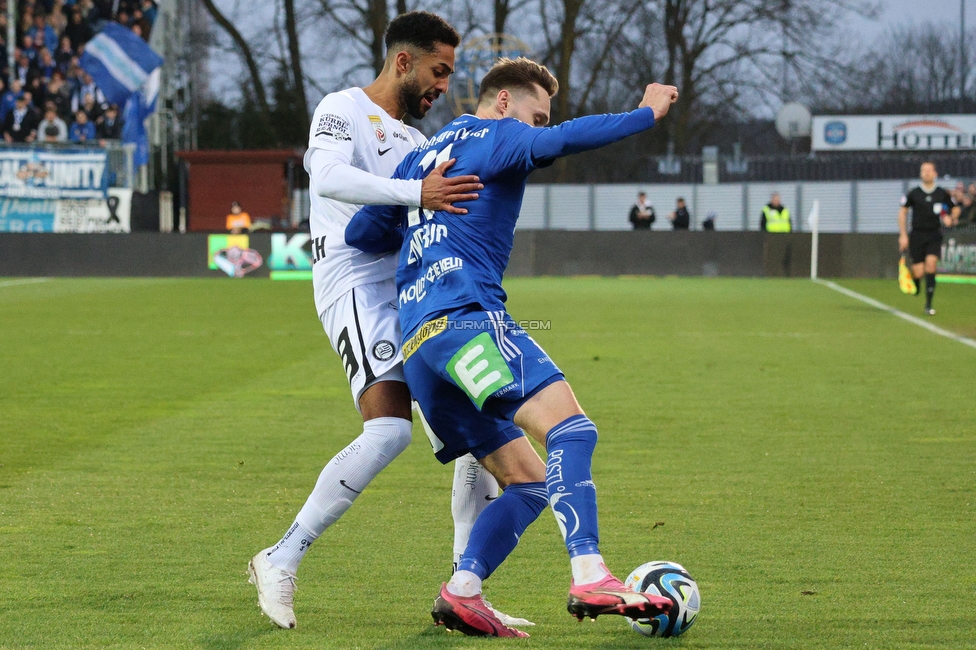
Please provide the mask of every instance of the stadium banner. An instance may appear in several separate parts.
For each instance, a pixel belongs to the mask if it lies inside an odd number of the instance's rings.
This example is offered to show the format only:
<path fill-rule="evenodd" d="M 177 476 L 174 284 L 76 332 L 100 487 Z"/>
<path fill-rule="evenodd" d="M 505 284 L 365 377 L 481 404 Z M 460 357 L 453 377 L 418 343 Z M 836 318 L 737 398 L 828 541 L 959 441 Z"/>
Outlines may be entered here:
<path fill-rule="evenodd" d="M 941 151 L 976 150 L 976 114 L 957 115 L 884 115 L 862 116 L 813 116 L 811 149 L 815 151 Z"/>
<path fill-rule="evenodd" d="M 962 234 L 953 236 L 947 235 L 942 247 L 942 254 L 938 264 L 939 282 L 976 284 L 976 235 Z"/>
<path fill-rule="evenodd" d="M 59 151 L 37 148 L 0 150 L 0 198 L 50 199 L 106 199 L 109 182 L 108 155 L 104 149 L 73 151 Z"/>
<path fill-rule="evenodd" d="M 45 233 L 131 233 L 131 217 L 132 189 L 110 188 L 107 197 L 50 199 L 46 198 L 17 198 L 0 195 L 0 232 Z"/>
<path fill-rule="evenodd" d="M 313 242 L 309 234 L 301 233 L 290 235 L 278 233 L 271 235 L 271 252 L 268 262 L 271 280 L 312 280 L 313 250 L 315 244 L 324 251 L 324 236 L 319 241 Z"/>

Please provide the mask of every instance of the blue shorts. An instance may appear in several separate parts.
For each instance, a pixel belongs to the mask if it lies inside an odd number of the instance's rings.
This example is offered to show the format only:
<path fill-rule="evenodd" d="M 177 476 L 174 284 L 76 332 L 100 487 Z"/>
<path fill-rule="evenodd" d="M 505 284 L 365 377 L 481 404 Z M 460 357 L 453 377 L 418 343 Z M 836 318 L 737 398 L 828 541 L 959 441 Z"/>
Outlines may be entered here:
<path fill-rule="evenodd" d="M 503 311 L 484 311 L 463 308 L 426 322 L 403 342 L 404 374 L 418 414 L 438 460 L 446 463 L 469 452 L 479 459 L 525 434 L 511 422 L 516 412 L 526 400 L 550 384 L 564 379 L 563 374 L 536 342 Z"/>

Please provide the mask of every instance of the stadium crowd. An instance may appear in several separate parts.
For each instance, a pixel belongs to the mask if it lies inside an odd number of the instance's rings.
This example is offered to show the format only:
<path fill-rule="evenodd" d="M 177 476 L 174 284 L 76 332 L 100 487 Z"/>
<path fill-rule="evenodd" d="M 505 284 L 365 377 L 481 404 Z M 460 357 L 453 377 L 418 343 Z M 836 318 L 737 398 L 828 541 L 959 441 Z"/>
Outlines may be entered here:
<path fill-rule="evenodd" d="M 17 5 L 16 45 L 12 61 L 8 57 L 7 31 L 7 1 L 0 0 L 0 122 L 5 143 L 91 143 L 103 146 L 106 141 L 120 139 L 122 131 L 121 107 L 110 103 L 78 63 L 85 47 L 105 22 L 113 21 L 127 27 L 147 41 L 158 11 L 155 0 L 18 0 Z"/>
<path fill-rule="evenodd" d="M 976 182 L 969 183 L 968 188 L 963 182 L 958 182 L 951 193 L 954 203 L 960 207 L 961 211 L 957 225 L 960 226 L 967 226 L 976 224 Z"/>

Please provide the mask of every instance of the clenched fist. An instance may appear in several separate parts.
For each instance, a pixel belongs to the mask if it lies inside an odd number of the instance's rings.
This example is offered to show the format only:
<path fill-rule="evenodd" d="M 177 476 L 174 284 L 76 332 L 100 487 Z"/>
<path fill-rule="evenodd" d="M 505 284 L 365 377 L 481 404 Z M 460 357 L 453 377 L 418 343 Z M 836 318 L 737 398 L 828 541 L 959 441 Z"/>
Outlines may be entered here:
<path fill-rule="evenodd" d="M 674 86 L 653 83 L 646 86 L 643 98 L 638 107 L 650 107 L 654 112 L 655 122 L 666 115 L 671 105 L 677 101 L 678 97 L 678 89 Z"/>

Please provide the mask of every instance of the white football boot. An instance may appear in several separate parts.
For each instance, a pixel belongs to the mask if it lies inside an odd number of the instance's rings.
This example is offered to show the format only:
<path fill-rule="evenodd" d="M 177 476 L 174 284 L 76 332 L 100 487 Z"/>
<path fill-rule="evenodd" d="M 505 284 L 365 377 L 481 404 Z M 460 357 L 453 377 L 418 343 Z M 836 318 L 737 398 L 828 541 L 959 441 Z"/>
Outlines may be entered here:
<path fill-rule="evenodd" d="M 296 576 L 271 564 L 266 555 L 270 549 L 266 549 L 253 556 L 248 566 L 249 582 L 257 587 L 259 605 L 264 614 L 268 616 L 274 624 L 286 629 L 295 628 L 297 624 L 293 609 L 293 597 L 296 586 Z"/>

